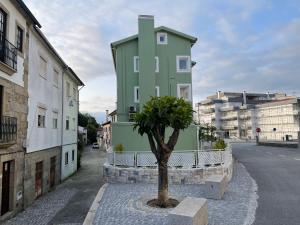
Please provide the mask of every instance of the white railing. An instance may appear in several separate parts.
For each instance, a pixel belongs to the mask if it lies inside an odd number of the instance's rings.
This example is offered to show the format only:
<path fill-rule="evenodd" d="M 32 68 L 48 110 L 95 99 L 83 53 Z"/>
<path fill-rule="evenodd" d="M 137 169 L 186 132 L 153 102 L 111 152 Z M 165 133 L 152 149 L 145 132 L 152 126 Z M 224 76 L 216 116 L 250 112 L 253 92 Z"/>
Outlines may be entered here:
<path fill-rule="evenodd" d="M 211 166 L 219 166 L 225 164 L 230 163 L 232 159 L 232 154 L 230 145 L 224 150 L 207 150 L 203 151 L 199 150 L 179 151 L 176 151 L 172 153 L 169 160 L 168 165 L 173 168 L 203 168 Z M 152 152 L 145 152 L 142 151 L 138 152 L 124 152 L 120 153 L 114 152 L 107 152 L 107 162 L 111 165 L 117 166 L 132 167 L 157 167 L 157 160 Z"/>

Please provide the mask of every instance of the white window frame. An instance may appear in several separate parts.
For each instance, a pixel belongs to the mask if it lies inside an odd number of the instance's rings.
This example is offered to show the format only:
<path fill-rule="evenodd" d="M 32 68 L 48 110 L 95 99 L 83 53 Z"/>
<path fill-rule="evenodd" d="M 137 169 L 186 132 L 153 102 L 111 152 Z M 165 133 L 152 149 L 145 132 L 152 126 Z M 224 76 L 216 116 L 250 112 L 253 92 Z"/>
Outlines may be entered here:
<path fill-rule="evenodd" d="M 51 128 L 56 129 L 58 129 L 58 112 L 53 111 L 53 117 L 52 124 L 53 122 L 52 126 L 54 126 Z"/>
<path fill-rule="evenodd" d="M 157 32 L 157 37 L 156 35 L 157 39 L 157 44 L 160 45 L 164 45 L 168 44 L 168 34 L 164 32 Z M 163 42 L 160 41 L 160 37 L 163 36 L 165 37 Z"/>
<path fill-rule="evenodd" d="M 46 111 L 47 109 L 40 107 L 38 107 L 38 111 L 37 115 L 38 113 L 37 118 L 38 118 L 37 121 L 37 127 L 40 128 L 46 128 L 46 117 L 47 111 Z"/>
<path fill-rule="evenodd" d="M 156 97 L 160 97 L 160 90 L 159 86 L 157 86 L 155 87 L 156 91 Z"/>
<path fill-rule="evenodd" d="M 57 87 L 58 89 L 59 85 L 59 73 L 57 69 L 53 69 L 53 86 Z M 57 77 L 57 83 L 56 80 L 56 75 Z"/>
<path fill-rule="evenodd" d="M 66 81 L 66 97 L 71 97 L 71 83 L 68 81 Z"/>
<path fill-rule="evenodd" d="M 188 87 L 189 89 L 188 95 L 188 99 L 184 99 L 191 102 L 192 102 L 192 87 L 190 83 L 180 83 L 182 84 L 177 84 L 177 97 L 180 98 L 181 98 L 180 93 L 181 86 L 182 87 Z"/>
<path fill-rule="evenodd" d="M 191 61 L 190 56 L 179 55 L 181 56 L 176 56 L 176 69 L 178 73 L 187 73 L 191 72 Z M 180 69 L 179 61 L 182 59 L 187 59 L 187 69 Z"/>
<path fill-rule="evenodd" d="M 139 90 L 139 86 L 135 86 L 134 89 L 134 101 L 135 103 L 139 103 L 139 99 L 140 95 Z"/>
<path fill-rule="evenodd" d="M 48 66 L 48 62 L 44 56 L 40 55 L 39 56 L 39 74 L 42 78 L 47 79 Z M 44 64 L 45 62 L 45 71 L 42 71 L 43 67 L 42 69 L 42 63 L 41 65 L 42 60 Z"/>
<path fill-rule="evenodd" d="M 159 73 L 159 57 L 157 56 L 155 56 L 155 72 L 158 73 Z"/>
<path fill-rule="evenodd" d="M 139 56 L 134 56 L 133 59 L 134 72 L 137 73 L 139 72 Z"/>

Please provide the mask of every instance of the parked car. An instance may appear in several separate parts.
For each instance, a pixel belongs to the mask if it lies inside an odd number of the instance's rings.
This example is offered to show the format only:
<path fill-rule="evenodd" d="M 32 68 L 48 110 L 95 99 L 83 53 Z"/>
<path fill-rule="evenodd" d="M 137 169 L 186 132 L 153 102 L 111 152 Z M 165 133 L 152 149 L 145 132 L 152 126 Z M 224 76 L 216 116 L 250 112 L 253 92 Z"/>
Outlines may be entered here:
<path fill-rule="evenodd" d="M 97 148 L 98 150 L 99 146 L 98 143 L 94 142 L 96 143 L 93 143 L 92 147 L 93 149 Z"/>

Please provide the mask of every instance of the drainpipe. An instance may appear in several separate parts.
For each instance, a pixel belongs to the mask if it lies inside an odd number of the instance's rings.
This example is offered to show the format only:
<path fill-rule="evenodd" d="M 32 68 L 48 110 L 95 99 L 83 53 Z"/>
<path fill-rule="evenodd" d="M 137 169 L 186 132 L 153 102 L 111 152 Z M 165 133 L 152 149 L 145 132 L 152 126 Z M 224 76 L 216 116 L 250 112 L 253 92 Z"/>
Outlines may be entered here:
<path fill-rule="evenodd" d="M 64 66 L 63 68 L 62 77 L 62 100 L 61 107 L 62 105 L 61 116 L 61 152 L 60 169 L 61 167 L 60 176 L 60 184 L 62 180 L 62 168 L 63 166 L 62 167 L 63 150 L 62 152 L 63 148 L 63 142 L 64 126 L 64 93 L 65 95 L 64 90 L 65 92 L 64 83 L 64 77 L 66 70 L 67 72 L 68 67 Z"/>

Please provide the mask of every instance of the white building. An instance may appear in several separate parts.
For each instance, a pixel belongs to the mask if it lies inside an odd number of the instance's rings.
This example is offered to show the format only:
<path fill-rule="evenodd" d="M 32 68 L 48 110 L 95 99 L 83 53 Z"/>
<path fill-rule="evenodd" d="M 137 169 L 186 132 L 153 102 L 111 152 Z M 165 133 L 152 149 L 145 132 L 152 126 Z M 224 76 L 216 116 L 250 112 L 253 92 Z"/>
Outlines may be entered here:
<path fill-rule="evenodd" d="M 85 127 L 79 126 L 78 127 L 78 133 L 82 135 L 82 140 L 84 144 L 87 144 L 87 129 Z M 97 135 L 98 137 L 98 134 Z"/>

